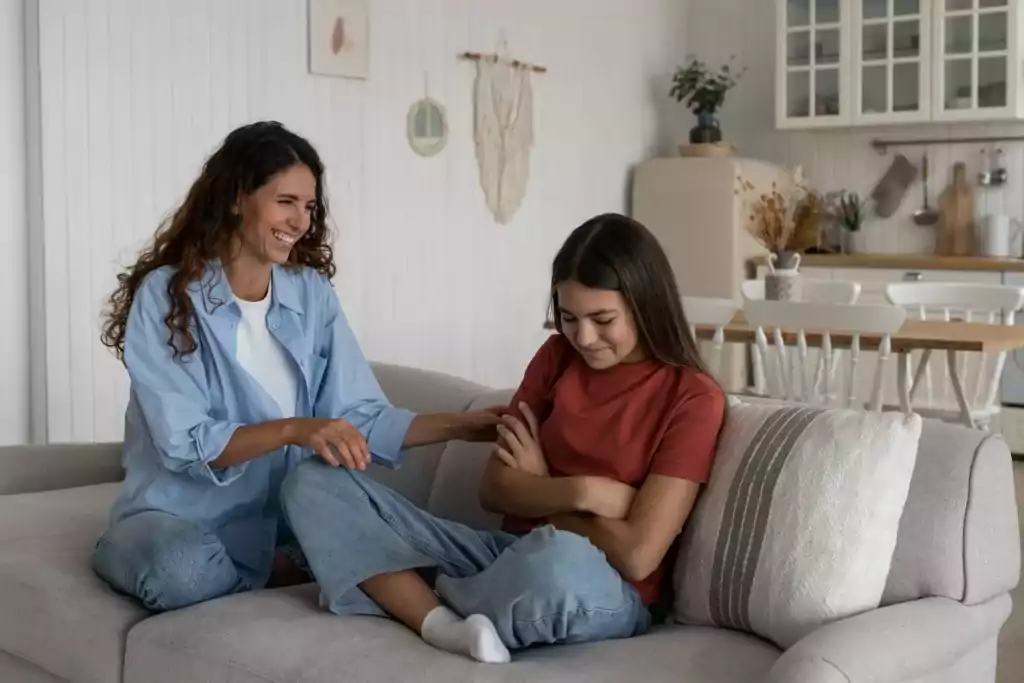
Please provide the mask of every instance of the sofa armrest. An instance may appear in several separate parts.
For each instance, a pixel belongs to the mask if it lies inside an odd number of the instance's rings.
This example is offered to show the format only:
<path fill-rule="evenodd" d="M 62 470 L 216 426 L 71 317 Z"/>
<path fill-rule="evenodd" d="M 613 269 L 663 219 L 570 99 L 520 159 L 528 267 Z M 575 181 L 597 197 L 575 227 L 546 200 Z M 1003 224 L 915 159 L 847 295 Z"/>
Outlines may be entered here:
<path fill-rule="evenodd" d="M 809 634 L 786 651 L 773 667 L 766 680 L 770 683 L 895 683 L 916 679 L 951 666 L 987 639 L 995 638 L 1010 612 L 1011 600 L 1007 593 L 984 603 L 970 606 L 945 598 L 927 598 L 885 607 L 832 623 Z"/>
<path fill-rule="evenodd" d="M 124 475 L 121 463 L 122 447 L 120 443 L 101 444 L 71 444 L 16 446 L 0 447 L 0 494 L 29 493 L 120 481 Z"/>

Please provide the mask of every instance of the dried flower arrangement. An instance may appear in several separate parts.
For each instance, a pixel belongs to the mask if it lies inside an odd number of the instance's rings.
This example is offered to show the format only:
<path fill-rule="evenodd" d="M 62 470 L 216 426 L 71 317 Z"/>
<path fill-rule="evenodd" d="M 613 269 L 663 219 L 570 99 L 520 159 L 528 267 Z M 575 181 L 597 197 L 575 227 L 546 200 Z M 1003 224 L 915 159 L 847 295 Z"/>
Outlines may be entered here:
<path fill-rule="evenodd" d="M 803 252 L 820 244 L 822 226 L 826 213 L 825 203 L 821 195 L 806 184 L 800 166 L 790 171 L 791 182 L 782 187 L 774 181 L 769 192 L 757 193 L 755 186 L 741 175 L 737 177 L 736 195 L 744 197 L 747 213 L 747 230 L 758 242 L 772 253 L 781 254 L 785 252 Z"/>

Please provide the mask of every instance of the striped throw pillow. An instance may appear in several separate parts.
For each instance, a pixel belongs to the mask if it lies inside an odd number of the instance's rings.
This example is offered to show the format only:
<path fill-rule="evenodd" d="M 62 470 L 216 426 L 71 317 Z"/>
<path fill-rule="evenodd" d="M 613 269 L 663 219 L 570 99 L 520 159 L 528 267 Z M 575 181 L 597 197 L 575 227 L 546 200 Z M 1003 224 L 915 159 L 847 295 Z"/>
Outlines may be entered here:
<path fill-rule="evenodd" d="M 676 621 L 687 624 L 710 625 L 753 633 L 786 649 L 820 625 L 878 607 L 882 596 L 917 455 L 922 424 L 919 416 L 795 406 L 740 403 L 731 407 L 722 433 L 711 477 L 684 530 L 674 575 Z"/>

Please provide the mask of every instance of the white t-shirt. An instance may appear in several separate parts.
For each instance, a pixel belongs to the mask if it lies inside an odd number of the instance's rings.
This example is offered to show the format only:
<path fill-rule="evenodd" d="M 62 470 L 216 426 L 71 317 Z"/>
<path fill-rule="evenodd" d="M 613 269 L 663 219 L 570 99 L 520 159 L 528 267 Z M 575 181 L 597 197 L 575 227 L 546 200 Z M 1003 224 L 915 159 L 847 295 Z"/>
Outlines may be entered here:
<path fill-rule="evenodd" d="M 271 287 L 268 291 L 263 300 L 255 302 L 235 298 L 242 314 L 237 333 L 236 346 L 237 360 L 242 366 L 278 404 L 284 418 L 294 417 L 297 403 L 298 381 L 291 361 L 282 345 L 271 335 L 265 320 L 271 304 Z"/>

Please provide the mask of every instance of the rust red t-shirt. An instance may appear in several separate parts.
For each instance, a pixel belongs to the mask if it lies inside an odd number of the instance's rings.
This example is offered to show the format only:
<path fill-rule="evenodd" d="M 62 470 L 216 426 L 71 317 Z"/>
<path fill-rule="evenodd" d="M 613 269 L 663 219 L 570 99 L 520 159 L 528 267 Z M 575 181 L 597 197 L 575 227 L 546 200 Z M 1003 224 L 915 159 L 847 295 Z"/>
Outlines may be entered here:
<path fill-rule="evenodd" d="M 714 381 L 699 372 L 667 366 L 654 360 L 618 365 L 606 370 L 592 370 L 562 334 L 555 334 L 544 343 L 529 365 L 511 406 L 517 415 L 520 400 L 530 406 L 540 422 L 540 441 L 552 476 L 604 476 L 639 488 L 650 473 L 702 483 L 708 480 L 724 411 L 725 396 Z M 668 557 L 651 576 L 635 584 L 647 605 L 656 602 L 669 561 Z M 546 522 L 542 519 L 528 519 L 506 516 L 503 527 L 508 531 L 521 534 Z"/>

